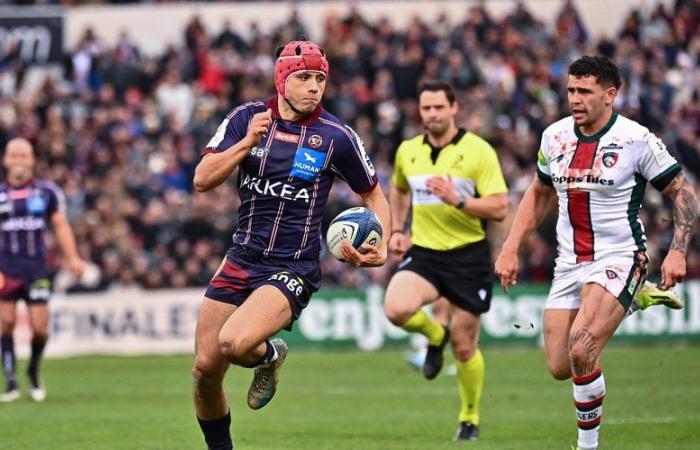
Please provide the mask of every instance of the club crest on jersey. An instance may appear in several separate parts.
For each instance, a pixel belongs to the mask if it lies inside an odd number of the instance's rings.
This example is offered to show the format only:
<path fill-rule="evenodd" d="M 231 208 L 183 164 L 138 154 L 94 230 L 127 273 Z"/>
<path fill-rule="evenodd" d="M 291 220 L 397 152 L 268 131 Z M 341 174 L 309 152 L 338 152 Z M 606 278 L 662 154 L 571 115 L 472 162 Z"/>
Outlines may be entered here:
<path fill-rule="evenodd" d="M 313 148 L 320 148 L 323 142 L 323 141 L 320 135 L 315 134 L 311 136 L 310 136 L 307 141 L 308 145 Z"/>
<path fill-rule="evenodd" d="M 605 272 L 608 279 L 612 280 L 616 278 L 617 278 L 617 274 L 613 271 L 608 269 L 607 268 Z"/>
<path fill-rule="evenodd" d="M 296 152 L 290 175 L 293 177 L 304 179 L 309 181 L 314 180 L 321 171 L 324 165 L 327 154 L 304 147 L 300 147 Z"/>
<path fill-rule="evenodd" d="M 603 154 L 603 158 L 602 160 L 604 165 L 608 168 L 610 168 L 614 166 L 618 160 L 619 154 L 615 152 L 607 152 Z"/>

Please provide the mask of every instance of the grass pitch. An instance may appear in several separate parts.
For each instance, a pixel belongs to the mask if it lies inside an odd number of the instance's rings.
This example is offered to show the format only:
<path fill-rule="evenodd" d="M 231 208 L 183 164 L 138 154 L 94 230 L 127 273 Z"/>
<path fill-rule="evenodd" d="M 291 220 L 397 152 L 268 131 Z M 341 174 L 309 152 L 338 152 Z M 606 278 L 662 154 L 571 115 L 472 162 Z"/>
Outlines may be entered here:
<path fill-rule="evenodd" d="M 542 350 L 484 349 L 487 374 L 482 409 L 481 437 L 478 442 L 452 444 L 459 405 L 455 378 L 442 375 L 429 383 L 402 361 L 402 352 L 305 352 L 292 349 L 283 370 L 278 395 L 271 404 L 258 412 L 247 409 L 245 397 L 253 372 L 233 367 L 226 380 L 232 402 L 234 439 L 237 449 L 452 449 L 568 449 L 577 440 L 570 382 L 556 382 L 547 375 Z M 50 396 L 44 404 L 33 403 L 26 394 L 15 404 L 0 405 L 0 449 L 71 449 L 145 449 L 205 449 L 190 402 L 190 356 L 126 358 L 96 357 L 46 361 L 43 372 Z M 600 450 L 641 450 L 700 449 L 700 348 L 609 348 L 603 362 L 607 386 Z"/>

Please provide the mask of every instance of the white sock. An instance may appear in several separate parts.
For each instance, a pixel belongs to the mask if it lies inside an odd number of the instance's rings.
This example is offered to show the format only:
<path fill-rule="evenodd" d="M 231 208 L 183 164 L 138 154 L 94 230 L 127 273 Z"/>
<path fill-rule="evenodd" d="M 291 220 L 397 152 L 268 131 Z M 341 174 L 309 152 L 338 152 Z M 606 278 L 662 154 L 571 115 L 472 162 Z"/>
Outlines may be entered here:
<path fill-rule="evenodd" d="M 602 405 L 605 394 L 605 383 L 603 375 L 599 367 L 590 374 L 579 377 L 573 376 L 573 392 L 576 409 L 578 428 L 578 447 L 582 450 L 595 450 L 598 446 L 598 439 L 602 414 Z"/>
<path fill-rule="evenodd" d="M 268 363 L 270 363 L 275 362 L 278 358 L 278 352 L 274 345 L 270 344 L 272 348 L 273 353 L 271 357 L 268 359 Z"/>
<path fill-rule="evenodd" d="M 278 353 L 274 345 L 268 340 L 265 341 L 266 347 L 266 352 L 260 360 L 253 367 L 269 366 L 272 363 L 278 359 Z"/>

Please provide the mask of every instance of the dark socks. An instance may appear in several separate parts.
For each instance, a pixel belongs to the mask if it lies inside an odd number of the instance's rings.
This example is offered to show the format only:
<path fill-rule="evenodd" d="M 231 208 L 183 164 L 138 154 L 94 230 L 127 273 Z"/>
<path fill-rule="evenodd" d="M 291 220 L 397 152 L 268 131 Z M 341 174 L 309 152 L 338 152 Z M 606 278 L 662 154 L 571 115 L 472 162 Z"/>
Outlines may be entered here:
<path fill-rule="evenodd" d="M 38 339 L 34 338 L 31 343 L 31 357 L 27 372 L 31 383 L 34 388 L 39 387 L 39 366 L 41 359 L 46 343 L 46 339 Z"/>
<path fill-rule="evenodd" d="M 205 437 L 205 440 L 208 446 L 208 450 L 233 450 L 233 445 L 230 433 L 231 415 L 229 411 L 224 417 L 212 420 L 203 420 L 198 417 L 197 419 L 201 429 Z"/>
<path fill-rule="evenodd" d="M 12 390 L 17 388 L 16 375 L 16 359 L 14 347 L 14 340 L 12 335 L 4 335 L 0 337 L 0 352 L 3 370 L 7 383 L 6 390 Z"/>
<path fill-rule="evenodd" d="M 256 363 L 255 363 L 253 367 L 257 367 L 261 365 L 267 364 L 275 360 L 276 353 L 274 348 L 269 339 L 265 340 L 266 347 L 266 351 L 262 358 Z"/>

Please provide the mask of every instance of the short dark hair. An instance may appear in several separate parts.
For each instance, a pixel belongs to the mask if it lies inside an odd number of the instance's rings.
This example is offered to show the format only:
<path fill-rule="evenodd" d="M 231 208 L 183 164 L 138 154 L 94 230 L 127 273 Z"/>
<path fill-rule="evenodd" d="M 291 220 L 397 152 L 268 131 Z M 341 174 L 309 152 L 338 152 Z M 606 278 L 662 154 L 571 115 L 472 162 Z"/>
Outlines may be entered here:
<path fill-rule="evenodd" d="M 568 71 L 569 75 L 577 77 L 594 76 L 599 85 L 606 87 L 612 86 L 619 90 L 621 83 L 621 78 L 618 67 L 606 56 L 588 56 L 586 55 L 579 58 L 570 65 Z"/>
<path fill-rule="evenodd" d="M 418 94 L 419 95 L 426 91 L 434 92 L 443 91 L 445 94 L 450 104 L 451 105 L 455 103 L 456 99 L 455 93 L 453 87 L 449 83 L 439 80 L 426 80 L 419 85 Z"/>

